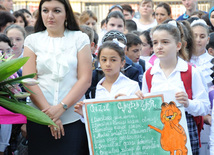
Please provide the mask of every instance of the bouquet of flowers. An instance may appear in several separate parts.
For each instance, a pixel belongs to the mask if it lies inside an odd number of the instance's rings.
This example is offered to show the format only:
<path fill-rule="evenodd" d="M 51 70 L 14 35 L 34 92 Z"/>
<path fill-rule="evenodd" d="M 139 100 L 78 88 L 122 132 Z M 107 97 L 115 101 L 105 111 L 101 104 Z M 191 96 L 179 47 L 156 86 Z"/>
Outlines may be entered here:
<path fill-rule="evenodd" d="M 29 94 L 34 92 L 32 92 L 23 85 L 34 85 L 39 83 L 34 79 L 32 78 L 36 75 L 35 74 L 25 75 L 27 76 L 18 77 L 16 72 L 27 62 L 29 58 L 28 57 L 13 59 L 7 58 L 6 60 L 2 55 L 0 58 L 0 106 L 1 106 L 13 112 L 22 114 L 26 116 L 28 120 L 32 121 L 39 124 L 46 125 L 56 125 L 46 114 L 39 110 L 28 105 L 24 102 L 17 99 L 24 98 L 25 98 L 31 95 Z M 21 91 L 21 87 L 23 87 L 30 92 L 30 93 L 24 92 Z"/>

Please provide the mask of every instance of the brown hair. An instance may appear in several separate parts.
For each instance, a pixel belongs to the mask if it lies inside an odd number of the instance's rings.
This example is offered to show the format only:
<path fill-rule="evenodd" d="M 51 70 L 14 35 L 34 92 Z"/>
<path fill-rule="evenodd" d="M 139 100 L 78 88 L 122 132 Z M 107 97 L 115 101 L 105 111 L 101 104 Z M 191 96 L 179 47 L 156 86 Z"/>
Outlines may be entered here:
<path fill-rule="evenodd" d="M 91 11 L 89 10 L 85 10 L 87 11 L 83 11 L 80 15 L 80 16 L 79 20 L 80 24 L 84 24 L 89 18 L 93 18 L 97 23 L 97 18 L 95 14 Z"/>

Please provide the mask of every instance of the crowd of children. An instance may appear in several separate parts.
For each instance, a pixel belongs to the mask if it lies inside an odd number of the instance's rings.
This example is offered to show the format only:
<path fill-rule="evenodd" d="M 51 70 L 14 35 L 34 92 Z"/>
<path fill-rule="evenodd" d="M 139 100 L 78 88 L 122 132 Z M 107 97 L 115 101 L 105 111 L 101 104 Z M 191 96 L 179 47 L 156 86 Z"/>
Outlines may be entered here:
<path fill-rule="evenodd" d="M 170 5 L 166 3 L 161 3 L 153 10 L 154 5 L 152 0 L 142 0 L 139 5 L 140 18 L 135 18 L 133 9 L 127 4 L 112 6 L 102 23 L 102 27 L 100 32 L 98 32 L 97 25 L 97 16 L 91 10 L 86 10 L 81 13 L 74 13 L 76 22 L 77 22 L 82 32 L 88 35 L 90 43 L 92 70 L 92 80 L 91 85 L 85 93 L 85 98 L 89 99 L 93 98 L 98 99 L 115 99 L 121 96 L 129 96 L 136 95 L 143 100 L 145 94 L 167 90 L 172 90 L 176 91 L 175 97 L 177 101 L 185 107 L 186 116 L 192 152 L 193 155 L 204 154 L 200 148 L 203 144 L 205 138 L 206 145 L 210 147 L 210 154 L 214 154 L 214 123 L 214 111 L 212 111 L 214 95 L 214 66 L 213 68 L 214 60 L 214 25 L 214 7 L 212 7 L 208 13 L 202 11 L 205 16 L 199 16 L 199 12 L 195 12 L 195 2 L 188 4 L 182 2 L 185 6 L 192 5 L 192 8 L 187 8 L 186 12 L 176 20 L 172 18 Z M 14 55 L 14 58 L 18 58 L 23 57 L 23 48 L 26 35 L 30 35 L 37 19 L 38 15 L 38 10 L 32 14 L 26 9 L 15 11 L 12 15 L 6 11 L 0 11 L 0 31 L 5 34 L 0 34 L 0 55 Z M 0 132 L 0 154 L 5 151 L 5 155 L 16 152 L 18 143 L 17 138 L 21 136 L 18 134 L 9 134 L 14 131 L 11 126 L 1 125 Z M 74 107 L 76 112 L 82 115 L 82 110 L 83 102 L 78 102 Z M 27 138 L 26 127 L 24 124 L 22 130 L 24 137 Z M 203 138 L 205 129 L 209 136 Z M 39 26 L 47 26 L 37 24 L 36 29 L 41 30 Z M 20 132 L 21 128 L 12 126 Z M 22 75 L 22 68 L 17 74 Z M 63 24 L 67 27 L 67 21 Z M 203 128 L 204 122 L 207 126 Z M 11 141 L 8 140 L 11 135 Z"/>

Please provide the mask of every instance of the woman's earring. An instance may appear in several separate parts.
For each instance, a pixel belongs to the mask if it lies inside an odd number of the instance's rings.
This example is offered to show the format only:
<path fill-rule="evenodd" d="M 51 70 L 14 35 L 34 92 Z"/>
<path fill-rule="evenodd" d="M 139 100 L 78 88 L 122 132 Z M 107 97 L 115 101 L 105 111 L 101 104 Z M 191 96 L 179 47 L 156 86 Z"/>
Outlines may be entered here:
<path fill-rule="evenodd" d="M 66 29 L 67 27 L 67 20 L 65 20 L 65 24 L 64 22 Z"/>

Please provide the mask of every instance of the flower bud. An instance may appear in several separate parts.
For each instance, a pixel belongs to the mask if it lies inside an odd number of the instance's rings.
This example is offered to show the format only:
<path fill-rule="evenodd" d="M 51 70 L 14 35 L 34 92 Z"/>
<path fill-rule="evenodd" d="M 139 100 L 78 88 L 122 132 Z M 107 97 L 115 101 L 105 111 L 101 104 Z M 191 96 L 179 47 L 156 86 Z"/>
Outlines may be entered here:
<path fill-rule="evenodd" d="M 14 93 L 14 97 L 18 99 L 23 99 L 31 95 L 29 94 L 31 93 L 24 92 L 20 92 L 15 94 Z"/>
<path fill-rule="evenodd" d="M 38 81 L 32 78 L 25 78 L 27 79 L 24 79 L 20 82 L 23 84 L 28 85 L 26 86 L 31 86 L 35 85 L 39 83 Z"/>

